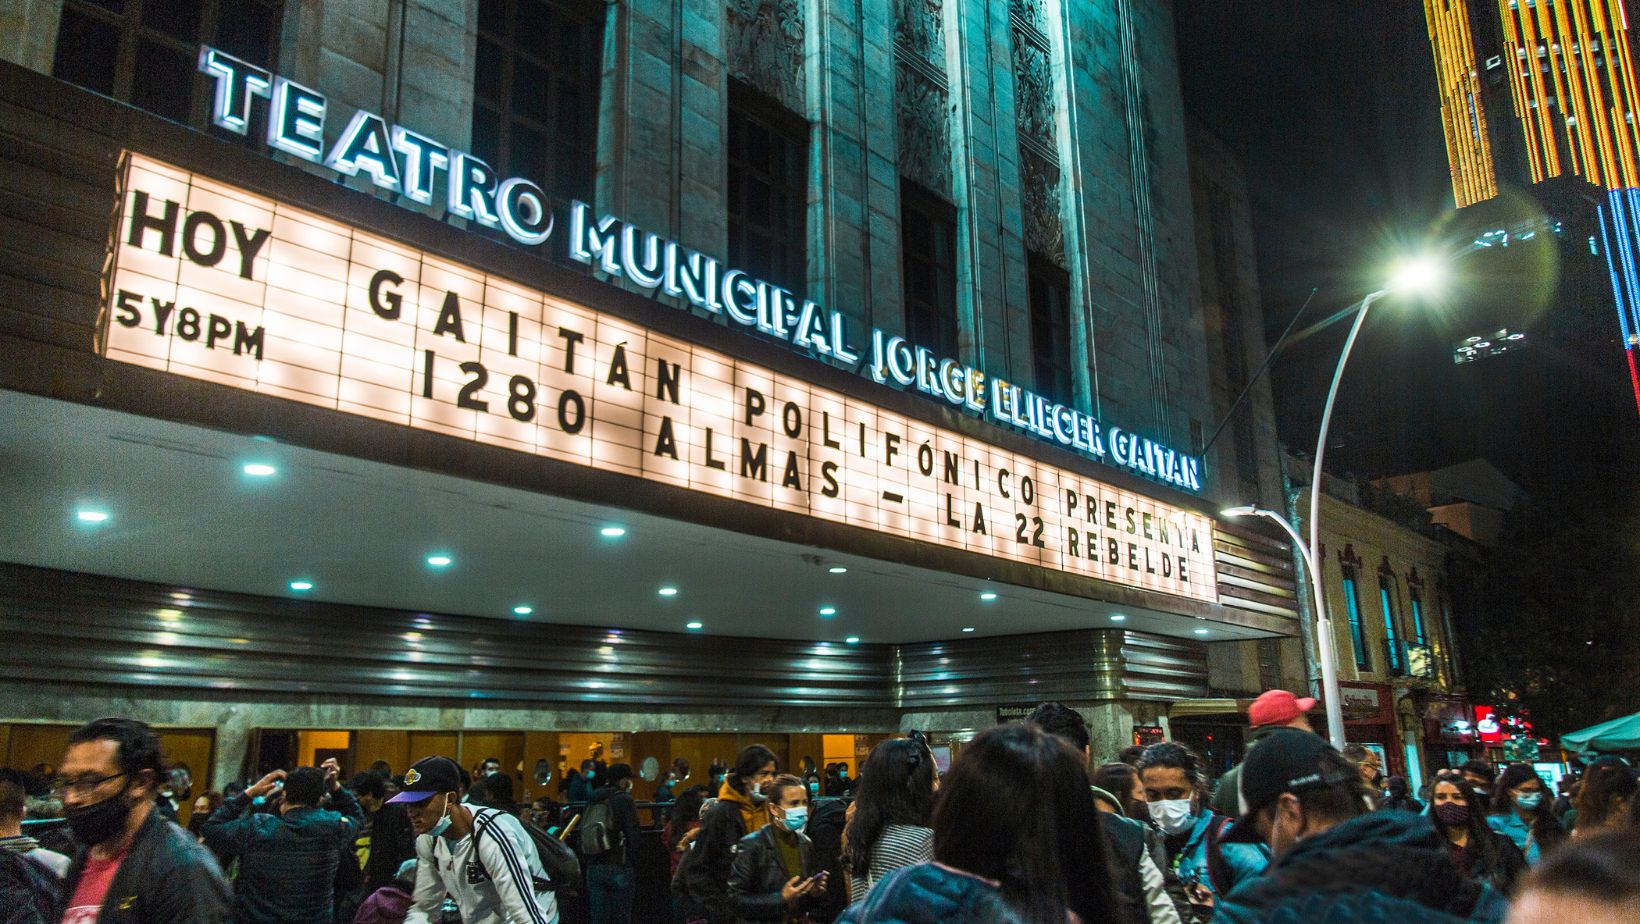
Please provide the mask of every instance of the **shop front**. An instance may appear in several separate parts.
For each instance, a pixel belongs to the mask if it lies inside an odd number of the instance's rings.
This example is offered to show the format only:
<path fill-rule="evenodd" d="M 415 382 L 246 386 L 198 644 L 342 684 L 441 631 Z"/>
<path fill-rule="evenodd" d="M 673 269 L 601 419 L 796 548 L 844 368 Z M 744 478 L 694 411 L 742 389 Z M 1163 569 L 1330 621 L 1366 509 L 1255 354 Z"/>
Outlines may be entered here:
<path fill-rule="evenodd" d="M 210 765 L 218 781 L 320 754 L 406 762 L 427 749 L 503 760 L 531 793 L 538 763 L 567 766 L 595 745 L 639 763 L 726 760 L 749 735 L 778 737 L 784 761 L 856 762 L 862 743 L 912 727 L 955 738 L 992 723 L 997 704 L 1058 699 L 1085 706 L 1102 742 L 1119 747 L 1174 702 L 1212 695 L 1206 646 L 1297 635 L 1291 567 L 1283 546 L 1214 522 L 1195 459 L 818 305 L 579 203 L 556 211 L 536 188 L 509 179 L 450 199 L 497 228 L 459 227 L 413 210 L 431 142 L 356 118 L 325 163 L 356 179 L 398 170 L 399 197 L 351 189 L 292 162 L 305 122 L 273 123 L 282 160 L 153 118 L 5 64 L 0 91 L 26 144 L 4 154 L 14 174 L 33 170 L 62 192 L 58 209 L 6 205 L 5 245 L 50 269 L 5 268 L 0 357 L 0 493 L 15 518 L 3 551 L 0 669 L 22 686 L 1 717 L 70 723 L 108 711 L 137 712 L 166 727 L 215 729 Z M 497 242 L 497 235 L 563 249 L 555 261 Z"/>
<path fill-rule="evenodd" d="M 1407 775 L 1407 761 L 1401 750 L 1391 687 L 1385 684 L 1346 681 L 1340 683 L 1346 742 L 1362 745 L 1379 756 L 1386 775 Z"/>

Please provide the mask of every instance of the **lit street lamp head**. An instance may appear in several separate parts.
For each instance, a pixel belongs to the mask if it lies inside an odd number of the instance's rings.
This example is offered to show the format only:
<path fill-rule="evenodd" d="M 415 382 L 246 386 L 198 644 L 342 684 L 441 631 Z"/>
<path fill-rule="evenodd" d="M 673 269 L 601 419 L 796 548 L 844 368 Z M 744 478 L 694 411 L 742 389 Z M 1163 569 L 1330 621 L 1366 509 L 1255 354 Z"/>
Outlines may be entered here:
<path fill-rule="evenodd" d="M 1258 514 L 1258 509 L 1254 506 L 1248 505 L 1226 508 L 1221 511 L 1221 515 L 1227 517 L 1231 518 Z"/>
<path fill-rule="evenodd" d="M 1417 294 L 1430 292 L 1440 284 L 1444 277 L 1444 265 L 1437 259 L 1427 255 L 1402 260 L 1396 266 L 1386 289 L 1397 294 Z"/>

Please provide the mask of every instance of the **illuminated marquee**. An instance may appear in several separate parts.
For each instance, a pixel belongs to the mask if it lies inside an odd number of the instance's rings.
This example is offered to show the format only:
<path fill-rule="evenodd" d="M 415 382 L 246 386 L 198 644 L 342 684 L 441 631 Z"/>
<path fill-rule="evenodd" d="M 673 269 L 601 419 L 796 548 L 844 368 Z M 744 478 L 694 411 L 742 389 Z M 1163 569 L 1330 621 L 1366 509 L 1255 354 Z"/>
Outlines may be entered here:
<path fill-rule="evenodd" d="M 108 291 L 105 355 L 110 359 L 906 538 L 1195 599 L 1217 599 L 1209 519 L 675 338 L 145 157 L 132 155 L 125 170 Z"/>
<path fill-rule="evenodd" d="M 198 68 L 215 80 L 212 121 L 228 131 L 249 134 L 252 97 L 269 99 L 265 137 L 270 147 L 350 176 L 367 175 L 375 186 L 430 206 L 441 172 L 444 178 L 447 214 L 499 229 L 526 246 L 544 243 L 553 231 L 553 217 L 541 187 L 525 177 L 500 178 L 490 166 L 469 153 L 441 144 L 362 109 L 355 112 L 335 142 L 326 146 L 324 129 L 328 103 L 319 93 L 212 48 L 203 47 Z M 590 207 L 577 201 L 569 207 L 569 257 L 669 298 L 679 307 L 692 306 L 779 340 L 815 359 L 851 369 L 861 368 L 863 356 L 848 334 L 846 316 L 797 297 L 782 288 L 609 215 L 595 217 Z M 873 327 L 864 367 L 875 381 L 912 389 L 1032 436 L 1193 492 L 1201 489 L 1199 460 L 1142 436 L 1114 428 L 1104 433 L 1098 419 Z"/>

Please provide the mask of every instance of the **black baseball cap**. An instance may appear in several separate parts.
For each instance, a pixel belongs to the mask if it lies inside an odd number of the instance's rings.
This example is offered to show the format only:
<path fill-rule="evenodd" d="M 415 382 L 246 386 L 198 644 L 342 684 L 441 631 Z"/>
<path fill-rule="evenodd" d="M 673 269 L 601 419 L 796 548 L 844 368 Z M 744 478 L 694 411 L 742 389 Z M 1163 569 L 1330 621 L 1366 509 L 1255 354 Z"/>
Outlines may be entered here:
<path fill-rule="evenodd" d="M 423 801 L 438 793 L 461 791 L 461 772 L 455 762 L 448 758 L 440 756 L 430 756 L 422 759 L 411 766 L 404 775 L 400 792 L 387 801 L 391 803 L 406 803 Z"/>
<path fill-rule="evenodd" d="M 1251 748 L 1241 767 L 1238 782 L 1239 815 L 1222 841 L 1240 843 L 1259 843 L 1262 838 L 1254 822 L 1255 816 L 1285 793 L 1297 793 L 1308 789 L 1323 788 L 1351 781 L 1358 773 L 1352 769 L 1324 768 L 1321 761 L 1322 755 L 1335 749 L 1326 741 L 1314 733 L 1294 728 L 1280 728 L 1261 739 Z"/>

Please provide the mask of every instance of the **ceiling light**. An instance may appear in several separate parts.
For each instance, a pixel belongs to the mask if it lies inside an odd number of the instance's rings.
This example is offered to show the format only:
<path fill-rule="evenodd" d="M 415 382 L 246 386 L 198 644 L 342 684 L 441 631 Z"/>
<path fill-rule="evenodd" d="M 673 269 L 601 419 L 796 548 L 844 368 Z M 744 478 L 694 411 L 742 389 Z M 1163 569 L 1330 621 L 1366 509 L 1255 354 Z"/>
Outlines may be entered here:
<path fill-rule="evenodd" d="M 436 554 L 427 557 L 426 562 L 429 566 L 436 567 L 446 567 L 452 564 L 453 559 L 449 556 L 444 554 Z"/>
<path fill-rule="evenodd" d="M 839 566 L 834 566 L 828 569 L 830 574 L 842 574 L 848 571 L 847 567 Z"/>
<path fill-rule="evenodd" d="M 703 627 L 703 623 L 699 621 L 692 621 L 686 624 L 686 628 L 690 630 L 701 630 Z"/>
<path fill-rule="evenodd" d="M 1194 630 L 1194 633 L 1200 636 L 1204 636 L 1209 634 L 1209 630 L 1205 628 L 1198 628 Z"/>
<path fill-rule="evenodd" d="M 610 538 L 618 538 L 624 536 L 626 532 L 625 528 L 618 526 L 608 526 L 601 529 L 600 533 L 603 537 Z"/>
<path fill-rule="evenodd" d="M 514 607 L 512 611 L 515 615 L 526 616 L 533 613 L 533 607 L 528 605 L 519 605 Z"/>
<path fill-rule="evenodd" d="M 976 631 L 975 627 L 963 627 L 961 631 L 965 633 L 971 633 Z"/>
<path fill-rule="evenodd" d="M 1123 614 L 1112 614 L 1109 619 L 1113 622 L 1121 622 L 1125 621 L 1127 617 Z"/>
<path fill-rule="evenodd" d="M 255 477 L 269 477 L 274 475 L 277 471 L 276 467 L 272 465 L 263 463 L 250 463 L 243 466 L 242 470 L 245 475 Z"/>
<path fill-rule="evenodd" d="M 83 508 L 77 511 L 77 519 L 82 522 L 89 523 L 101 523 L 107 521 L 111 516 L 105 511 Z"/>
<path fill-rule="evenodd" d="M 996 600 L 999 594 L 989 591 L 980 593 L 980 599 L 987 602 Z"/>
<path fill-rule="evenodd" d="M 657 593 L 661 596 L 666 597 L 676 596 L 678 593 L 677 587 L 666 586 L 658 589 Z"/>
<path fill-rule="evenodd" d="M 290 590 L 298 592 L 310 591 L 315 586 L 312 582 L 304 580 L 296 580 L 289 583 Z"/>
<path fill-rule="evenodd" d="M 860 638 L 857 636 L 852 636 L 852 635 L 845 638 L 845 642 L 852 645 L 860 643 Z"/>
<path fill-rule="evenodd" d="M 829 606 L 824 606 L 819 609 L 819 615 L 826 617 L 834 616 L 837 611 L 835 607 Z"/>

